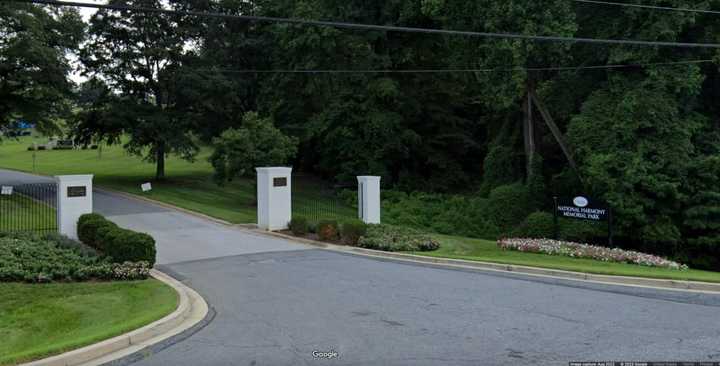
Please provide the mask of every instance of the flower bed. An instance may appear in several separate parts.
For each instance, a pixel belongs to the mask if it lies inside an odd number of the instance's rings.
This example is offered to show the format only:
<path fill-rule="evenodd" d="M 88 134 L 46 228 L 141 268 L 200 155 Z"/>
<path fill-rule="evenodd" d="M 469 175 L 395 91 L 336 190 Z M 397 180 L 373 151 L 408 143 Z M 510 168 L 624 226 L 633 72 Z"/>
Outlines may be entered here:
<path fill-rule="evenodd" d="M 500 239 L 497 243 L 498 247 L 504 250 L 513 250 L 523 252 L 537 253 L 598 260 L 608 262 L 627 263 L 653 267 L 658 267 L 682 270 L 687 270 L 688 266 L 653 255 L 632 251 L 624 250 L 617 248 L 610 248 L 579 243 L 559 241 L 547 239 L 516 239 Z"/>

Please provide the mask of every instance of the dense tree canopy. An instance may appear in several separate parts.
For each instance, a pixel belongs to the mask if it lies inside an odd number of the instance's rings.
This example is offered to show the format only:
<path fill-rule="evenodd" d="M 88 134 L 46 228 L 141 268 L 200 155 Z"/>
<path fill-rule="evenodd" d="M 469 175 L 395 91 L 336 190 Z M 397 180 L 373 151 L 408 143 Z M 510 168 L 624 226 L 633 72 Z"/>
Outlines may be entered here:
<path fill-rule="evenodd" d="M 49 132 L 57 131 L 57 119 L 66 116 L 69 111 L 69 99 L 72 89 L 72 84 L 68 79 L 72 67 L 65 54 L 76 49 L 83 36 L 84 25 L 76 9 L 55 10 L 27 4 L 3 2 L 0 5 L 0 131 L 11 126 L 19 120 L 25 120 L 35 124 L 37 128 Z"/>
<path fill-rule="evenodd" d="M 158 163 L 158 178 L 163 176 L 162 160 L 170 152 L 192 159 L 198 143 L 218 144 L 215 161 L 221 172 L 240 174 L 249 166 L 221 158 L 235 144 L 252 145 L 251 130 L 266 131 L 270 141 L 288 134 L 298 141 L 295 168 L 345 183 L 362 174 L 382 175 L 387 188 L 460 193 L 482 200 L 499 187 L 527 187 L 532 209 L 545 210 L 553 195 L 587 194 L 609 203 L 615 212 L 620 243 L 666 254 L 699 258 L 698 252 L 720 251 L 720 187 L 718 177 L 720 146 L 720 73 L 716 62 L 668 64 L 677 61 L 718 59 L 719 53 L 706 49 L 547 42 L 378 31 L 122 11 L 101 11 L 91 20 L 82 55 L 85 71 L 98 77 L 80 89 L 78 135 L 116 141 L 126 134 L 126 148 Z M 557 36 L 675 42 L 720 42 L 720 18 L 712 14 L 667 11 L 566 1 L 356 0 L 194 0 L 190 1 L 113 0 L 112 4 L 414 27 Z M 34 109 L 52 117 L 57 110 L 68 70 L 61 53 L 79 42 L 78 29 L 53 20 L 77 15 L 42 11 L 40 6 L 4 6 L 0 31 L 19 36 L 2 38 L 0 57 L 22 61 L 0 63 L 0 92 L 23 100 L 0 99 L 0 115 L 6 122 L 19 116 L 35 97 Z M 720 10 L 720 1 L 661 0 L 646 3 L 673 7 Z M 18 78 L 32 78 L 43 86 L 29 88 L 39 95 L 17 92 Z M 475 72 L 401 72 L 417 70 L 483 69 Z M 346 70 L 341 73 L 294 73 L 287 70 Z M 619 65 L 627 67 L 577 69 L 556 67 Z M 22 41 L 43 52 L 20 53 Z M 9 66 L 31 64 L 22 72 L 9 72 Z M 48 63 L 47 77 L 35 76 Z M 40 12 L 37 18 L 23 16 L 24 12 Z M 716 256 L 705 265 L 719 266 Z M 23 32 L 9 30 L 23 23 Z"/>

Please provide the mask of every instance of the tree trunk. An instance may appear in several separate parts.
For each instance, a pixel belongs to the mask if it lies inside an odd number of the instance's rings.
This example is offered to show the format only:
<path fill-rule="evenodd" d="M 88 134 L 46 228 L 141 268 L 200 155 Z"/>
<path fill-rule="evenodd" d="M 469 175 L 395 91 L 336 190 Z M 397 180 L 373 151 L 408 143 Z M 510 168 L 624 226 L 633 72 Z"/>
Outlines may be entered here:
<path fill-rule="evenodd" d="M 165 180 L 165 146 L 163 142 L 158 143 L 156 151 L 156 180 Z"/>
<path fill-rule="evenodd" d="M 524 146 L 526 161 L 526 178 L 530 178 L 533 173 L 533 159 L 536 152 L 535 137 L 533 118 L 533 104 L 531 96 L 532 86 L 528 81 L 527 93 L 524 98 L 523 107 L 523 130 Z"/>

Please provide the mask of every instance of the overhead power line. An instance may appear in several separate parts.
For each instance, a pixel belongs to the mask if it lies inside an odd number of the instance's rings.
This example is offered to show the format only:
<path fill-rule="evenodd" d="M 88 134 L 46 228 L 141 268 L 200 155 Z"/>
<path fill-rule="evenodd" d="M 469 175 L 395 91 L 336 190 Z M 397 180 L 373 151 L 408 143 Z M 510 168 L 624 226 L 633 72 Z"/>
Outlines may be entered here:
<path fill-rule="evenodd" d="M 650 67 L 658 67 L 712 63 L 716 61 L 709 59 L 703 60 L 690 60 L 670 62 L 627 64 L 594 65 L 586 66 L 543 67 L 529 68 L 523 67 L 501 68 L 486 68 L 478 69 L 474 68 L 454 69 L 386 69 L 382 70 L 362 69 L 250 69 L 223 69 L 203 68 L 195 69 L 198 71 L 229 73 L 252 74 L 280 74 L 284 73 L 291 74 L 396 74 L 451 73 L 481 73 L 504 72 L 533 71 L 573 71 L 592 70 L 615 69 Z"/>
<path fill-rule="evenodd" d="M 679 8 L 650 5 L 630 3 L 624 3 L 607 1 L 591 0 L 572 0 L 579 3 L 603 5 L 614 6 L 639 8 L 657 10 L 665 11 L 688 12 L 700 13 L 709 14 L 720 14 L 720 11 L 686 8 Z"/>
<path fill-rule="evenodd" d="M 714 43 L 689 43 L 654 41 L 608 39 L 580 38 L 557 36 L 547 36 L 505 33 L 465 31 L 380 25 L 302 19 L 226 14 L 214 12 L 183 11 L 142 7 L 132 7 L 119 5 L 93 4 L 66 1 L 46 0 L 10 0 L 16 2 L 40 4 L 55 6 L 70 6 L 124 11 L 128 11 L 209 17 L 243 20 L 247 21 L 305 25 L 352 29 L 413 33 L 435 34 L 474 37 L 513 39 L 552 42 L 587 43 L 596 44 L 627 45 L 662 47 L 695 48 L 720 48 L 720 44 Z"/>

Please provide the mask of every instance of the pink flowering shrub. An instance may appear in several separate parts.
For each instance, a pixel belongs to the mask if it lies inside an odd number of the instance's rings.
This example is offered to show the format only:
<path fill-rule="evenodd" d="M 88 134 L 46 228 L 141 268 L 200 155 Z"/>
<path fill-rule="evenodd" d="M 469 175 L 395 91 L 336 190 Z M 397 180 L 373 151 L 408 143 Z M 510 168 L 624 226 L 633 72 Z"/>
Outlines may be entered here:
<path fill-rule="evenodd" d="M 512 239 L 500 239 L 497 243 L 499 248 L 506 250 L 513 250 L 522 252 L 539 253 L 551 255 L 557 255 L 570 257 L 591 259 L 609 262 L 625 263 L 641 265 L 651 267 L 658 267 L 682 270 L 687 270 L 688 266 L 656 256 L 634 251 L 623 250 L 618 248 L 610 248 L 585 244 L 545 239 L 523 239 L 516 238 Z"/>

